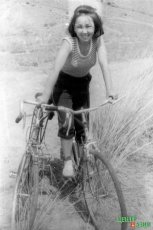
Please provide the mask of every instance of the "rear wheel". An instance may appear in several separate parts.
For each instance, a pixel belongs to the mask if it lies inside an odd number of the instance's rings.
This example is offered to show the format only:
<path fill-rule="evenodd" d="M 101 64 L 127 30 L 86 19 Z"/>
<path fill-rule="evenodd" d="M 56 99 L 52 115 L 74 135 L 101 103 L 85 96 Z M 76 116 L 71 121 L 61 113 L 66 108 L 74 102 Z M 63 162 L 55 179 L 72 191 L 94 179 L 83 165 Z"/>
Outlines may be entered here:
<path fill-rule="evenodd" d="M 37 208 L 39 184 L 39 177 L 38 158 L 38 154 L 40 143 L 41 124 L 37 124 L 37 120 L 41 118 L 42 116 L 42 110 L 40 109 L 35 108 L 33 114 L 28 141 L 26 152 L 24 153 L 23 157 L 19 166 L 16 183 L 14 194 L 13 204 L 12 221 L 12 229 L 15 230 L 31 230 L 32 226 L 33 226 L 36 214 Z"/>
<path fill-rule="evenodd" d="M 21 163 L 19 167 L 16 184 L 15 188 L 13 204 L 12 221 L 12 229 L 15 230 L 29 230 L 32 228 L 34 221 L 37 207 L 38 193 L 38 165 L 33 158 L 27 151 L 23 156 Z"/>
<path fill-rule="evenodd" d="M 117 223 L 117 218 L 123 216 L 127 216 L 127 213 L 124 199 L 120 184 L 114 170 L 111 165 L 109 161 L 102 155 L 98 151 L 94 151 L 90 154 L 90 158 L 85 161 L 84 170 L 84 192 L 85 202 L 89 211 L 94 225 L 97 230 L 119 230 L 119 229 L 123 230 L 127 230 L 127 223 Z"/>

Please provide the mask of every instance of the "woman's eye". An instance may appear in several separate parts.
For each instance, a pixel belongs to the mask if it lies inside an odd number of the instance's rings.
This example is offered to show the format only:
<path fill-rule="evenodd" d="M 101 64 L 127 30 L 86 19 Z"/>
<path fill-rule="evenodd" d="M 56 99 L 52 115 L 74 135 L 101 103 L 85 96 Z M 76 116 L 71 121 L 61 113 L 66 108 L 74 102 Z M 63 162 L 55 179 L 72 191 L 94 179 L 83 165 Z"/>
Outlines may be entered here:
<path fill-rule="evenodd" d="M 77 26 L 74 28 L 78 29 L 82 29 L 82 27 L 81 26 Z"/>
<path fill-rule="evenodd" d="M 90 25 L 87 25 L 86 28 L 89 29 L 94 29 L 94 26 Z"/>
<path fill-rule="evenodd" d="M 83 29 L 84 28 L 89 29 L 94 28 L 92 26 L 88 25 L 84 27 L 82 26 L 76 26 L 76 29 Z"/>

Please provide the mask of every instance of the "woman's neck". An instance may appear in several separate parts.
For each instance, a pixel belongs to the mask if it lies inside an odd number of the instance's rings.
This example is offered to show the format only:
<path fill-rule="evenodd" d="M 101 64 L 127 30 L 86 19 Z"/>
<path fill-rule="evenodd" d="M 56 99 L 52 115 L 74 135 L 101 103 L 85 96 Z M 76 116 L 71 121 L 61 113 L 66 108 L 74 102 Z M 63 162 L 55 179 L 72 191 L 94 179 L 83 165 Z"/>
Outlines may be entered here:
<path fill-rule="evenodd" d="M 90 53 L 91 47 L 91 42 L 92 44 L 91 40 L 86 42 L 87 41 L 83 42 L 85 41 L 80 41 L 78 38 L 78 45 L 79 53 L 80 51 L 81 55 L 86 56 Z"/>
<path fill-rule="evenodd" d="M 78 44 L 81 46 L 87 46 L 91 44 L 91 40 L 87 41 L 83 41 L 78 38 L 77 37 L 78 41 Z"/>

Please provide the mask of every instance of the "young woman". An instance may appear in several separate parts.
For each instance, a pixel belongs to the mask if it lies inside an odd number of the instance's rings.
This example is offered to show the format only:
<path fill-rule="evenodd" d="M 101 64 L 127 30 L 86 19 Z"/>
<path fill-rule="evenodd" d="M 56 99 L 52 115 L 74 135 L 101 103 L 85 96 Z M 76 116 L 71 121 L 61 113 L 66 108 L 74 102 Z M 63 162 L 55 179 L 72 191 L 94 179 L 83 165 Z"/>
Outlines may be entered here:
<path fill-rule="evenodd" d="M 87 108 L 89 107 L 89 84 L 92 77 L 89 72 L 91 68 L 95 65 L 97 57 L 98 58 L 105 84 L 107 97 L 110 97 L 115 100 L 117 96 L 113 93 L 109 70 L 107 60 L 107 56 L 105 47 L 103 39 L 103 31 L 101 18 L 99 17 L 94 8 L 89 6 L 83 5 L 77 8 L 74 12 L 74 14 L 68 27 L 68 34 L 63 40 L 60 49 L 56 58 L 54 70 L 52 76 L 48 77 L 47 85 L 45 89 L 42 97 L 39 103 L 47 103 L 51 94 L 52 98 L 54 104 L 63 106 L 77 110 L 82 107 Z M 61 139 L 61 145 L 64 155 L 65 161 L 63 171 L 63 176 L 70 177 L 74 174 L 73 170 L 73 166 L 71 158 L 72 143 L 72 139 L 76 132 L 76 135 L 79 142 L 80 138 L 84 133 L 81 127 L 73 120 L 72 125 L 67 136 L 67 129 L 64 128 L 63 125 L 65 121 L 65 115 L 62 111 L 59 115 L 59 132 L 58 134 Z"/>

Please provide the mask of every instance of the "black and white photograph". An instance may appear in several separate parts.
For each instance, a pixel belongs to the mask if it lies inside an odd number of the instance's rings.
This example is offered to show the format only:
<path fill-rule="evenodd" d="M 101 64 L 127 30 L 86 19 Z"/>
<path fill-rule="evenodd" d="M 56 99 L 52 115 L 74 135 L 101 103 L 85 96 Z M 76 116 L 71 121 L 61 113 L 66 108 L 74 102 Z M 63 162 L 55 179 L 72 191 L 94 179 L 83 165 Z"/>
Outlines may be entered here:
<path fill-rule="evenodd" d="M 153 229 L 153 0 L 0 0 L 0 130 L 0 230 L 112 230 Z"/>

